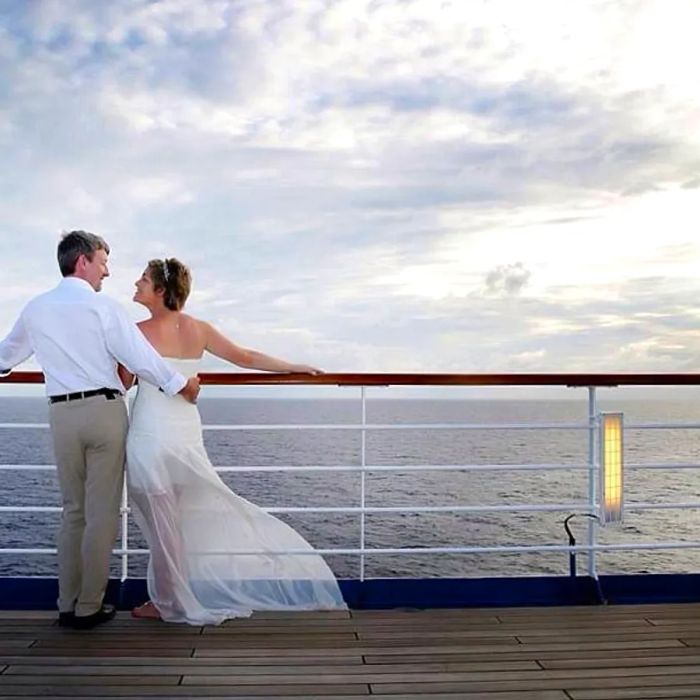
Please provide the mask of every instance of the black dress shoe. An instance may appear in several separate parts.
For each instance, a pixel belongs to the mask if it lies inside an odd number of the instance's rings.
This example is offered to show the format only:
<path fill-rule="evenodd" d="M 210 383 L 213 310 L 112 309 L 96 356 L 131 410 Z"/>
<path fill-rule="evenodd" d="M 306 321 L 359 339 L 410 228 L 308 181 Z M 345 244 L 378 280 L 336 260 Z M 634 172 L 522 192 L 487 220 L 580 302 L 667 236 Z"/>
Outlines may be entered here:
<path fill-rule="evenodd" d="M 116 614 L 116 608 L 112 605 L 104 604 L 102 608 L 95 613 L 87 616 L 79 616 L 75 615 L 72 624 L 73 628 L 78 629 L 90 629 L 98 625 L 106 622 L 114 618 Z"/>
<path fill-rule="evenodd" d="M 72 627 L 74 622 L 75 616 L 74 611 L 68 612 L 59 612 L 58 621 L 58 625 L 64 627 Z"/>

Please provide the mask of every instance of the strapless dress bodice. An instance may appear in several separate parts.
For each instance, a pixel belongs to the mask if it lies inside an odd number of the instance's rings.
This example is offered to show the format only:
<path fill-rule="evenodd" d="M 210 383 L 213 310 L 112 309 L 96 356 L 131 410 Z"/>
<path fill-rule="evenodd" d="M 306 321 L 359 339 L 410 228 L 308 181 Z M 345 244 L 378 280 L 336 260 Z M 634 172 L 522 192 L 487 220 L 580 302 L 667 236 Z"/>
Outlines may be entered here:
<path fill-rule="evenodd" d="M 156 434 L 162 436 L 168 436 L 170 440 L 191 440 L 193 436 L 201 434 L 201 419 L 196 405 L 189 402 L 180 395 L 168 396 L 158 387 L 139 377 L 138 391 L 132 406 L 129 429 L 131 433 Z M 194 376 L 200 367 L 201 358 L 180 358 L 164 357 L 163 359 L 174 369 L 187 378 Z"/>

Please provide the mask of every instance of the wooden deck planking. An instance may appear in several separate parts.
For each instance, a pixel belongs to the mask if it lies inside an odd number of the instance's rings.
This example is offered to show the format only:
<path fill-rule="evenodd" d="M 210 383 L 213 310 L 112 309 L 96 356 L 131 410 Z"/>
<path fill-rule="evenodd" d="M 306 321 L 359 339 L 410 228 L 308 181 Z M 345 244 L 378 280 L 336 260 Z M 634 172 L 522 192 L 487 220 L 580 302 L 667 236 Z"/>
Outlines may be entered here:
<path fill-rule="evenodd" d="M 370 695 L 381 700 L 455 700 L 459 698 L 493 700 L 576 700 L 691 697 L 700 698 L 700 605 L 633 606 L 562 608 L 358 611 L 349 613 L 270 613 L 213 627 L 192 627 L 134 620 L 122 612 L 114 622 L 86 633 L 57 627 L 53 613 L 3 611 L 0 615 L 0 699 L 45 697 L 182 698 L 208 697 L 263 698 L 303 697 L 307 700 L 347 700 Z"/>

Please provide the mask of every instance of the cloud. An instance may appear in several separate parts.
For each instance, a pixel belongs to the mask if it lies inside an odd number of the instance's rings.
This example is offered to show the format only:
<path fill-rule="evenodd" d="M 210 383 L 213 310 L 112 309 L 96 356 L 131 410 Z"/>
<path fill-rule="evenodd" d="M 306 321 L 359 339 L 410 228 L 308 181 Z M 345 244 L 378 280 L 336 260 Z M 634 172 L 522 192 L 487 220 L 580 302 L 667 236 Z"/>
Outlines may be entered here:
<path fill-rule="evenodd" d="M 531 272 L 525 268 L 523 264 L 519 262 L 514 264 L 502 265 L 492 270 L 486 275 L 485 282 L 486 293 L 493 295 L 503 295 L 510 296 L 519 294 L 527 284 L 531 276 Z"/>

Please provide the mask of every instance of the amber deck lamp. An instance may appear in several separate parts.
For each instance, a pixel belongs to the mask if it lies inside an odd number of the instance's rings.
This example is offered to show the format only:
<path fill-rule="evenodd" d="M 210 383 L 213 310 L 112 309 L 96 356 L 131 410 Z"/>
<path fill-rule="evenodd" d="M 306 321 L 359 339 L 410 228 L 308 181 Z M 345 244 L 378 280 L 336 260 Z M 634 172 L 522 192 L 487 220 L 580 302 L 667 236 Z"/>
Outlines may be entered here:
<path fill-rule="evenodd" d="M 611 523 L 621 522 L 623 517 L 624 495 L 623 423 L 623 413 L 600 413 L 600 424 L 600 523 L 603 525 Z"/>

